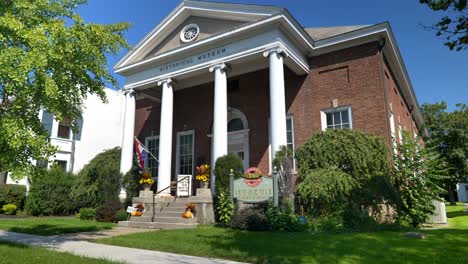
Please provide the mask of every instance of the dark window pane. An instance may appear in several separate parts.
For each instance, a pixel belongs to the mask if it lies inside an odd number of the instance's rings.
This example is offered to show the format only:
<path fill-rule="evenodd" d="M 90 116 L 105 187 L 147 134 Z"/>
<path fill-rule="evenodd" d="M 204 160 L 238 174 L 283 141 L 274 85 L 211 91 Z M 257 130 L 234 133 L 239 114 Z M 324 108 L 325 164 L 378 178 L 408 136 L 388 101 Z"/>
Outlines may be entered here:
<path fill-rule="evenodd" d="M 234 119 L 232 119 L 228 124 L 228 132 L 243 130 L 244 128 L 242 120 L 238 118 Z"/>
<path fill-rule="evenodd" d="M 286 121 L 287 126 L 287 130 L 290 131 L 292 130 L 292 119 L 291 118 L 287 118 L 287 123 Z"/>
<path fill-rule="evenodd" d="M 287 134 L 287 142 L 288 144 L 293 142 L 292 134 L 293 133 L 289 132 Z"/>
<path fill-rule="evenodd" d="M 349 113 L 346 109 L 346 111 L 342 111 L 341 114 L 342 119 L 342 123 L 349 123 Z"/>
<path fill-rule="evenodd" d="M 341 122 L 341 117 L 340 112 L 334 112 L 333 115 L 334 120 L 334 124 L 340 124 Z"/>
<path fill-rule="evenodd" d="M 329 126 L 333 125 L 332 113 L 328 113 L 326 114 L 327 118 L 327 126 L 331 127 Z"/>
<path fill-rule="evenodd" d="M 42 120 L 41 119 L 44 129 L 48 131 L 49 136 L 51 136 L 52 129 L 53 123 L 53 119 L 54 119 L 52 114 L 46 111 L 43 111 Z"/>
<path fill-rule="evenodd" d="M 342 127 L 347 129 L 351 127 L 350 126 L 349 124 L 343 124 Z"/>

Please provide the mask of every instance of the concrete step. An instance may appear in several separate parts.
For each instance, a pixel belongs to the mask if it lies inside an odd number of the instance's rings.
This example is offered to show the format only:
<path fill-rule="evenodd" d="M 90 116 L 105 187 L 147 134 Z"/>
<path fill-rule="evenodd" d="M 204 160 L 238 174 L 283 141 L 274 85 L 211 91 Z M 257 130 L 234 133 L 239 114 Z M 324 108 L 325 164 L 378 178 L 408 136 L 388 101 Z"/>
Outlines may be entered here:
<path fill-rule="evenodd" d="M 119 221 L 118 224 L 120 226 L 130 227 L 137 228 L 159 229 L 181 229 L 194 228 L 198 227 L 198 223 L 192 223 L 188 224 L 182 223 L 170 223 L 150 222 L 144 222 L 124 221 Z"/>
<path fill-rule="evenodd" d="M 198 222 L 197 218 L 184 218 L 179 215 L 178 217 L 163 217 L 155 215 L 154 222 L 167 223 L 180 223 L 189 224 L 196 223 Z M 142 216 L 136 217 L 138 216 L 132 216 L 130 219 L 131 222 L 151 222 L 152 218 L 152 216 Z"/>
<path fill-rule="evenodd" d="M 185 204 L 190 202 L 190 198 L 178 198 L 174 197 L 170 198 L 157 198 L 156 196 L 155 201 L 157 203 L 176 203 Z M 152 197 L 134 197 L 132 200 L 133 203 L 152 203 L 153 201 Z"/>
<path fill-rule="evenodd" d="M 181 216 L 185 211 L 183 210 L 179 210 L 181 211 L 156 211 L 155 216 L 162 217 L 181 217 Z M 142 214 L 142 216 L 153 216 L 153 215 L 152 211 L 144 211 Z"/>

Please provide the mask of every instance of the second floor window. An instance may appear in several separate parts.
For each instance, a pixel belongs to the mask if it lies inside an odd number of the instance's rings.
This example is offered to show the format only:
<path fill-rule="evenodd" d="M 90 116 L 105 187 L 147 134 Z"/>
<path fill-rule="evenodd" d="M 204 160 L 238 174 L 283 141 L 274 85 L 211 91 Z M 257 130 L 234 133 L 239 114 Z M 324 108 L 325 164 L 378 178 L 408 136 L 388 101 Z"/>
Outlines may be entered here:
<path fill-rule="evenodd" d="M 67 118 L 65 118 L 59 123 L 58 128 L 57 137 L 59 138 L 66 139 L 70 139 L 71 135 L 71 123 L 69 119 Z"/>

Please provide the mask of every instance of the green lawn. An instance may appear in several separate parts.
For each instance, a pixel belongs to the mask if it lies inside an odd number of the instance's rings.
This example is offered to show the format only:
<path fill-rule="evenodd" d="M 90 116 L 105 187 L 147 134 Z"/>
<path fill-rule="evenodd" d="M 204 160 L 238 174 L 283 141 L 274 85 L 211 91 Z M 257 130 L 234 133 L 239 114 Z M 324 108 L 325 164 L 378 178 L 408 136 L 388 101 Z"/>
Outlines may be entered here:
<path fill-rule="evenodd" d="M 446 207 L 446 211 L 448 219 L 449 227 L 449 228 L 460 229 L 468 229 L 468 216 L 465 211 L 465 209 L 462 203 L 457 203 L 457 205 L 455 206 L 450 206 L 447 202 Z"/>
<path fill-rule="evenodd" d="M 32 217 L 30 218 L 8 219 L 0 219 L 0 229 L 16 232 L 38 235 L 46 235 L 44 236 L 81 232 L 96 231 L 110 229 L 116 225 L 112 223 L 104 223 L 92 221 L 85 221 L 70 217 Z"/>
<path fill-rule="evenodd" d="M 101 264 L 116 263 L 110 261 L 94 259 L 76 256 L 66 253 L 61 253 L 37 247 L 30 247 L 22 245 L 1 241 L 0 242 L 0 263 L 5 264 L 29 263 L 40 264 L 49 264 L 53 263 L 60 264 L 64 263 L 71 264 L 80 263 Z"/>
<path fill-rule="evenodd" d="M 445 229 L 420 231 L 426 234 L 426 239 L 422 240 L 402 237 L 403 232 L 393 232 L 389 231 L 368 233 L 282 233 L 252 232 L 232 230 L 213 227 L 201 227 L 191 230 L 175 230 L 159 231 L 108 238 L 97 240 L 102 243 L 200 256 L 214 257 L 242 261 L 258 263 L 460 263 L 467 259 L 468 245 L 468 215 L 460 214 L 463 210 L 463 206 L 452 207 L 448 206 L 447 210 L 449 217 L 450 227 Z"/>

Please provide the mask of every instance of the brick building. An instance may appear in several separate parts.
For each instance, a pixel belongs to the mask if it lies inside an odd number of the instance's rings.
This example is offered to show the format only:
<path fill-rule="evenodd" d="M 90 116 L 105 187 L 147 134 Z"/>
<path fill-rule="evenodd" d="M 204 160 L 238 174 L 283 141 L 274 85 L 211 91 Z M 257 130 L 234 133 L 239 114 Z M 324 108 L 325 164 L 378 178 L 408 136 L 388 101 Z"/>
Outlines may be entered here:
<path fill-rule="evenodd" d="M 277 7 L 193 1 L 184 1 L 115 65 L 115 71 L 125 77 L 126 109 L 122 153 L 121 172 L 127 172 L 131 166 L 134 136 L 138 137 L 159 159 L 159 164 L 150 158 L 146 165 L 158 179 L 158 190 L 165 189 L 177 175 L 193 175 L 196 164 L 204 162 L 213 164 L 216 158 L 229 153 L 237 154 L 243 160 L 245 168 L 255 166 L 266 172 L 271 171 L 271 158 L 282 144 L 294 149 L 302 144 L 316 132 L 325 129 L 354 129 L 377 135 L 385 139 L 389 146 L 398 141 L 402 130 L 416 134 L 423 121 L 416 97 L 389 24 L 319 28 L 303 28 L 286 9 Z"/>

